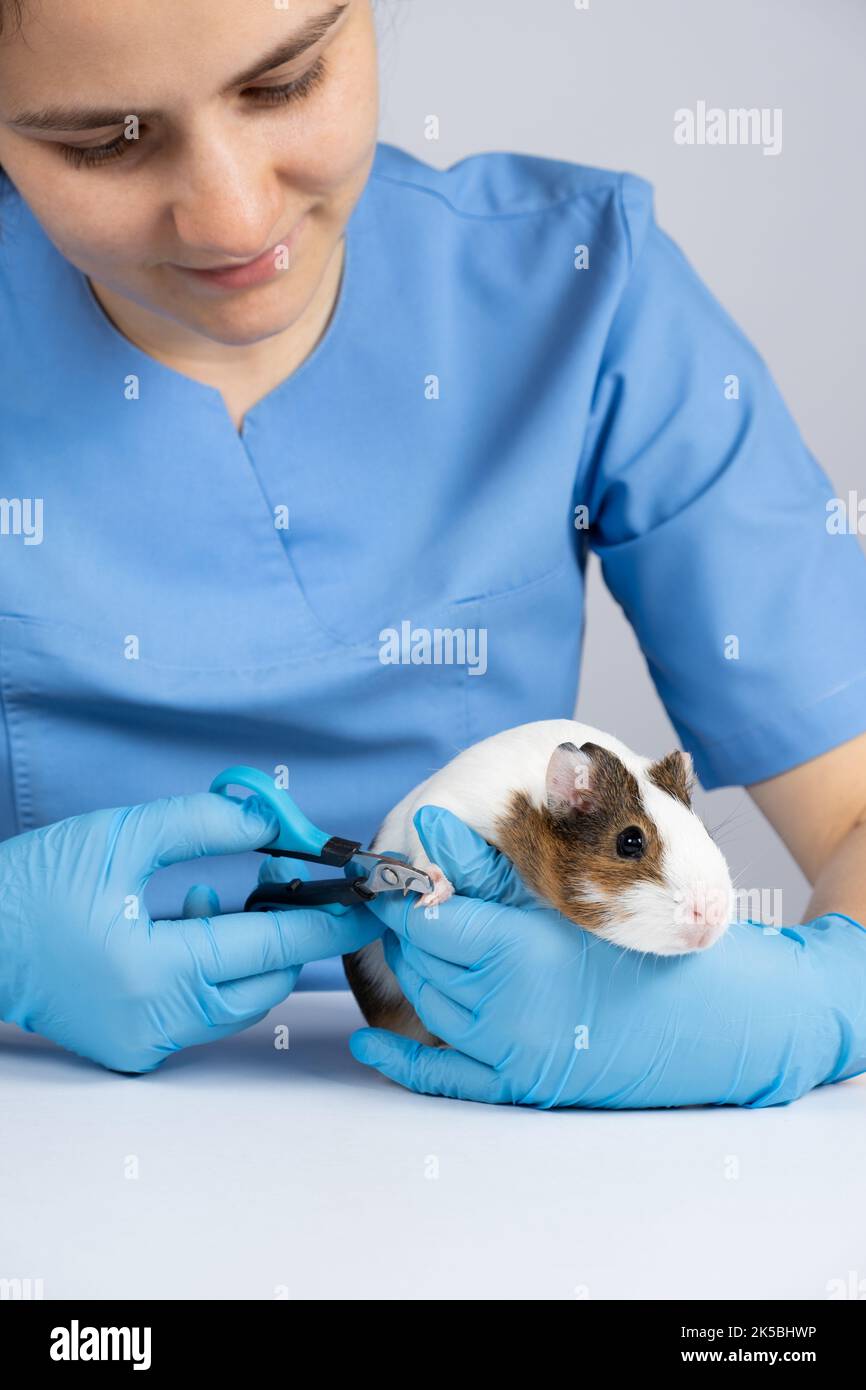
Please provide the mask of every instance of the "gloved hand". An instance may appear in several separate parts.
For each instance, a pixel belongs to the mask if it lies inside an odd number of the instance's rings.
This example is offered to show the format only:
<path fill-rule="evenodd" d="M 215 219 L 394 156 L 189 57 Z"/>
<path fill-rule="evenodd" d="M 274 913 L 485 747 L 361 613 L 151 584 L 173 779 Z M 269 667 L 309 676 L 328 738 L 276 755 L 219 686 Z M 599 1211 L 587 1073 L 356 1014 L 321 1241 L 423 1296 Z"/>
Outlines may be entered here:
<path fill-rule="evenodd" d="M 159 867 L 204 855 L 245 852 L 265 845 L 278 834 L 278 822 L 263 803 L 203 793 L 77 816 L 0 843 L 0 1016 L 114 1070 L 149 1072 L 175 1050 L 224 1038 L 255 1023 L 292 991 L 304 963 L 358 949 L 380 934 L 382 928 L 363 908 L 341 917 L 307 909 L 152 921 L 141 899 L 148 879 Z"/>
<path fill-rule="evenodd" d="M 866 929 L 848 917 L 831 913 L 802 926 L 773 932 L 756 924 L 738 923 L 710 950 L 674 958 L 628 952 L 583 931 L 551 909 L 537 907 L 509 862 L 448 811 L 428 806 L 416 813 L 415 824 L 429 858 L 441 867 L 459 894 L 439 907 L 436 919 L 396 895 L 383 894 L 367 906 L 388 928 L 384 936 L 386 959 L 423 1023 L 450 1048 L 427 1047 L 381 1029 L 361 1029 L 349 1041 L 354 1057 L 415 1091 L 487 1102 L 615 1108 L 725 1104 L 759 1107 L 790 1102 L 815 1086 L 866 1071 Z"/>

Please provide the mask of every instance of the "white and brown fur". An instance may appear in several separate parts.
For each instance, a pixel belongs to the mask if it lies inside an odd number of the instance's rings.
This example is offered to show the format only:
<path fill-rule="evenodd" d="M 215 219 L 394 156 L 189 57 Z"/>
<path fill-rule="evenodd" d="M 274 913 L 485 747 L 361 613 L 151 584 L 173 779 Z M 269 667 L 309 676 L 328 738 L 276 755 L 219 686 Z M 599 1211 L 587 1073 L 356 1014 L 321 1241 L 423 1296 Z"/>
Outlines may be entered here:
<path fill-rule="evenodd" d="M 417 809 L 427 803 L 449 809 L 513 862 L 525 884 L 543 901 L 586 930 L 621 947 L 662 955 L 680 954 L 712 945 L 729 922 L 732 890 L 726 861 L 691 806 L 692 770 L 689 756 L 677 751 L 655 761 L 637 754 L 606 732 L 569 720 L 550 720 L 518 726 L 473 745 L 409 793 L 387 816 L 370 847 L 402 853 L 433 876 L 436 891 L 419 902 L 443 902 L 453 890 L 437 866 L 430 863 L 412 822 Z M 440 1043 L 422 1025 L 386 962 L 380 939 L 344 959 L 347 978 L 368 1023 L 429 1043 Z M 622 859 L 615 848 L 619 832 L 634 825 L 642 831 L 646 848 L 640 859 Z"/>

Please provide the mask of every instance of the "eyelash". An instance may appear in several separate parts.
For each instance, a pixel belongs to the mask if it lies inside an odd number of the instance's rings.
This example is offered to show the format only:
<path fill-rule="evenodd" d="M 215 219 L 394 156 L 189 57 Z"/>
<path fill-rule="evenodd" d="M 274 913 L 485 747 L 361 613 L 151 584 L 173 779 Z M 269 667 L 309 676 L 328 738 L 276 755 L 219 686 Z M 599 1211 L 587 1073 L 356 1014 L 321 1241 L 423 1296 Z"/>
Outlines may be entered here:
<path fill-rule="evenodd" d="M 267 108 L 285 105 L 304 99 L 323 82 L 326 75 L 325 57 L 320 57 L 314 65 L 301 77 L 290 83 L 277 86 L 247 89 L 265 100 L 256 100 L 254 104 Z M 74 167 L 96 167 L 124 157 L 133 141 L 129 141 L 122 135 L 105 145 L 88 148 L 64 145 L 59 146 L 62 156 Z"/>

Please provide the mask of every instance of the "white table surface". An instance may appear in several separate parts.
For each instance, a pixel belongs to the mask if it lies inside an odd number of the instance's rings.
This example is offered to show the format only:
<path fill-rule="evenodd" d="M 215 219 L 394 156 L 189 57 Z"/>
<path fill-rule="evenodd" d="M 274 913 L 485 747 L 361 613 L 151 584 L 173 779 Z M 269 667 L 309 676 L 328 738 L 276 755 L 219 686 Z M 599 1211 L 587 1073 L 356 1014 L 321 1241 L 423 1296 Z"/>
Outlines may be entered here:
<path fill-rule="evenodd" d="M 45 1298 L 333 1298 L 338 1299 L 827 1298 L 828 1280 L 866 1279 L 866 1077 L 820 1089 L 788 1107 L 751 1111 L 730 1108 L 635 1112 L 536 1111 L 415 1096 L 353 1062 L 345 1040 L 362 1019 L 349 993 L 298 993 L 256 1027 L 223 1043 L 182 1052 L 150 1076 L 131 1078 L 109 1073 L 12 1026 L 0 1026 L 0 1278 L 41 1279 Z M 274 1050 L 274 1026 L 289 1025 L 291 1049 Z M 128 1179 L 129 1155 L 137 1159 L 139 1177 Z"/>

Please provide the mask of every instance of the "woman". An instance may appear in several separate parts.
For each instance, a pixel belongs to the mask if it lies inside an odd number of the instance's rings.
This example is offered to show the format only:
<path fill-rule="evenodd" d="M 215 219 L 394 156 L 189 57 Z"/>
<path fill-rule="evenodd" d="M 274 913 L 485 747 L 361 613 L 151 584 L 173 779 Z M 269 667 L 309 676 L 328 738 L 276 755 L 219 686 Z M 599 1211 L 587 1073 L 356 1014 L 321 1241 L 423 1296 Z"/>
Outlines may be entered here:
<path fill-rule="evenodd" d="M 179 923 L 177 882 L 166 874 L 141 898 L 156 868 L 263 847 L 276 833 L 268 814 L 200 791 L 229 762 L 285 769 L 302 807 L 333 834 L 366 835 L 409 787 L 464 745 L 510 724 L 571 713 L 579 672 L 583 578 L 588 545 L 637 631 L 659 691 L 705 786 L 746 783 L 815 884 L 811 924 L 785 936 L 734 926 L 718 951 L 649 966 L 528 909 L 508 868 L 449 817 L 425 812 L 427 845 L 460 890 L 430 933 L 397 902 L 380 905 L 390 959 L 418 1011 L 453 1048 L 437 1054 L 369 1029 L 355 1035 L 354 1054 L 417 1089 L 536 1104 L 772 1103 L 866 1067 L 864 809 L 866 761 L 866 567 L 855 541 L 825 528 L 829 482 L 807 452 L 760 359 L 653 221 L 651 190 L 641 179 L 551 160 L 493 153 L 438 171 L 377 139 L 376 53 L 370 0 L 307 0 L 253 8 L 241 0 L 141 0 L 109 9 L 78 0 L 2 1 L 0 160 L 11 185 L 2 213 L 2 448 L 5 503 L 0 641 L 5 738 L 0 739 L 0 1015 L 118 1070 L 149 1071 L 173 1050 L 246 1028 L 292 991 L 303 964 L 356 949 L 383 929 L 365 909 L 336 924 L 317 912 L 217 916 L 213 894 L 194 889 Z M 222 858 L 207 865 L 226 905 L 237 907 L 250 883 L 250 859 Z M 456 656 L 433 662 L 431 633 L 458 633 Z"/>

